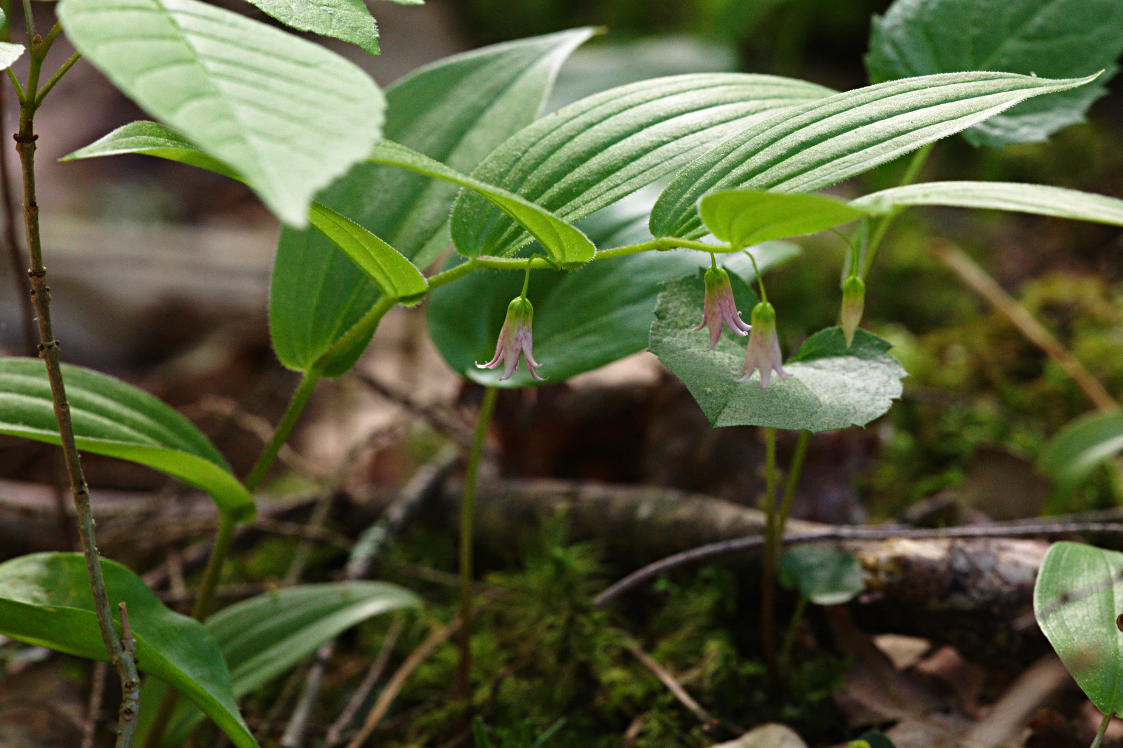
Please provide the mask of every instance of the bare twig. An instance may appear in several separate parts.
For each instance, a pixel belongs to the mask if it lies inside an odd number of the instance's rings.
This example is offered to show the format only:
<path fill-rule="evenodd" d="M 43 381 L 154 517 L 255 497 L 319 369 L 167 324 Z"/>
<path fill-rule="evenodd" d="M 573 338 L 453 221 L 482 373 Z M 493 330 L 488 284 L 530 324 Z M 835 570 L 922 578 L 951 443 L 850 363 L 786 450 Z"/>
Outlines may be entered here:
<path fill-rule="evenodd" d="M 1002 524 L 930 529 L 926 528 L 842 526 L 827 530 L 801 534 L 787 535 L 782 539 L 783 545 L 866 540 L 882 540 L 894 538 L 921 539 L 1001 538 L 1050 536 L 1083 533 L 1100 533 L 1123 534 L 1123 523 L 1024 523 Z M 755 535 L 708 544 L 669 556 L 649 564 L 621 579 L 599 594 L 594 600 L 594 606 L 603 607 L 622 594 L 667 571 L 728 555 L 757 550 L 765 544 L 765 537 Z"/>
<path fill-rule="evenodd" d="M 404 627 L 403 619 L 399 617 L 391 624 L 378 654 L 360 684 L 335 722 L 330 726 L 325 739 L 325 748 L 335 748 L 344 741 L 344 733 L 353 721 L 360 707 L 367 699 L 382 676 Z"/>
<path fill-rule="evenodd" d="M 82 737 L 81 748 L 94 748 L 98 726 L 102 718 L 101 711 L 108 671 L 108 664 L 101 661 L 96 661 L 92 671 L 90 695 L 87 710 L 87 715 L 82 727 Z"/>
<path fill-rule="evenodd" d="M 693 698 L 674 677 L 671 673 L 661 666 L 658 662 L 635 643 L 630 641 L 625 643 L 625 648 L 665 686 L 677 700 L 701 722 L 704 729 L 711 729 L 720 722 Z M 736 735 L 745 731 L 731 725 Z"/>
<path fill-rule="evenodd" d="M 470 445 L 472 437 L 472 426 L 463 420 L 456 412 L 444 407 L 418 403 L 410 394 L 396 390 L 372 375 L 355 369 L 353 373 L 356 378 L 375 393 L 425 421 L 435 430 L 446 435 L 466 450 Z"/>
<path fill-rule="evenodd" d="M 393 674 L 365 719 L 363 726 L 349 744 L 347 748 L 360 748 L 373 732 L 385 715 L 410 676 L 439 646 L 447 641 L 461 627 L 462 621 L 458 616 L 448 624 L 434 626 L 427 637 L 409 656 Z"/>
<path fill-rule="evenodd" d="M 187 414 L 197 413 L 221 417 L 226 423 L 250 434 L 259 439 L 263 444 L 269 441 L 273 433 L 273 425 L 266 419 L 249 411 L 239 402 L 230 398 L 208 395 L 183 410 Z M 328 479 L 322 468 L 296 450 L 287 442 L 279 448 L 278 460 L 294 471 L 318 480 Z"/>
<path fill-rule="evenodd" d="M 1048 330 L 1011 296 L 983 269 L 962 251 L 953 247 L 936 248 L 936 256 L 964 282 L 1014 325 L 1023 336 L 1050 357 L 1084 392 L 1091 401 L 1099 408 L 1107 410 L 1119 408 L 1119 404 L 1107 391 L 1099 380 L 1090 372 Z"/>
<path fill-rule="evenodd" d="M 78 524 L 94 607 L 103 643 L 120 677 L 123 695 L 118 718 L 118 747 L 130 746 L 136 728 L 139 705 L 139 680 L 134 659 L 117 638 L 96 546 L 89 493 L 76 445 L 70 410 L 62 375 L 58 342 L 54 337 L 50 313 L 50 292 L 47 285 L 40 233 L 39 210 L 36 193 L 35 158 L 37 136 L 34 131 L 34 115 L 41 101 L 37 97 L 42 64 L 57 33 L 53 28 L 47 39 L 31 37 L 28 75 L 20 107 L 19 130 L 15 136 L 22 169 L 24 221 L 29 258 L 30 294 L 37 318 L 39 337 L 38 351 L 46 367 L 67 475 L 78 518 Z M 29 33 L 33 28 L 29 2 L 25 3 Z"/>
<path fill-rule="evenodd" d="M 31 286 L 26 274 L 27 266 L 16 236 L 12 189 L 8 162 L 9 156 L 6 148 L 0 148 L 0 208 L 3 214 L 3 235 L 12 269 L 17 299 L 20 299 L 21 325 L 25 355 L 34 355 L 36 350 L 36 340 L 34 318 L 34 312 L 31 301 Z M 0 119 L 7 110 L 7 88 L 0 85 Z"/>
<path fill-rule="evenodd" d="M 346 580 L 356 580 L 365 577 L 374 561 L 380 556 L 389 540 L 396 536 L 412 516 L 416 514 L 427 498 L 431 497 L 458 460 L 459 450 L 451 446 L 439 452 L 436 458 L 420 468 L 402 490 L 398 499 L 388 508 L 380 519 L 362 534 L 353 549 L 345 574 Z M 298 748 L 303 745 L 308 717 L 318 696 L 324 673 L 335 649 L 335 643 L 333 639 L 321 646 L 307 675 L 303 691 L 281 741 L 283 748 Z"/>

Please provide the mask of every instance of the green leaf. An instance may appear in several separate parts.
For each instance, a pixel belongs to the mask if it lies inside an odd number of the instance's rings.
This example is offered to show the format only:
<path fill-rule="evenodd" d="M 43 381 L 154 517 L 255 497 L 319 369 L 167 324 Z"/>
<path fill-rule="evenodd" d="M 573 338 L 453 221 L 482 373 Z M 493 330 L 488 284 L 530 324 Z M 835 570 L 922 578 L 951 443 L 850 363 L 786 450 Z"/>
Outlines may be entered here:
<path fill-rule="evenodd" d="M 593 33 L 588 28 L 574 30 L 492 46 L 444 59 L 411 74 L 388 89 L 385 136 L 461 172 L 470 172 L 489 151 L 536 117 L 566 56 Z M 333 344 L 378 301 L 379 291 L 353 262 L 318 232 L 285 229 L 280 236 L 273 273 L 269 314 L 273 346 L 282 364 L 292 369 L 305 370 L 322 357 Z M 321 194 L 318 201 L 382 238 L 420 268 L 429 264 L 449 245 L 448 216 L 459 187 L 397 168 L 362 162 Z M 365 346 L 367 341 L 335 358 L 326 369 L 327 376 L 337 376 L 349 370 Z"/>
<path fill-rule="evenodd" d="M 595 253 L 595 247 L 582 232 L 522 197 L 467 176 L 392 141 L 383 140 L 375 148 L 369 159 L 377 163 L 401 167 L 429 177 L 460 185 L 480 195 L 517 221 L 536 238 L 551 260 L 562 268 L 575 268 L 589 261 Z M 469 256 L 476 256 L 468 250 L 457 248 Z"/>
<path fill-rule="evenodd" d="M 233 169 L 285 223 L 300 227 L 307 225 L 307 211 L 313 195 L 367 155 L 382 129 L 384 102 L 381 92 L 361 69 L 332 52 L 293 35 L 214 6 L 190 0 L 62 0 L 57 10 L 70 42 L 123 92 L 156 118 L 175 128 L 204 152 Z"/>
<path fill-rule="evenodd" d="M 1123 225 L 1123 200 L 1064 188 L 1043 185 L 995 182 L 952 181 L 924 183 L 893 188 L 868 195 L 850 202 L 851 207 L 873 214 L 888 214 L 901 207 L 929 205 L 1012 211 L 1116 225 Z"/>
<path fill-rule="evenodd" d="M 22 55 L 25 50 L 24 45 L 5 42 L 0 42 L 0 70 L 7 69 Z M 0 24 L 4 23 L 1 17 L 0 19 Z"/>
<path fill-rule="evenodd" d="M 748 190 L 738 190 L 709 194 L 701 200 L 699 208 L 701 219 L 709 231 L 718 239 L 739 248 L 765 241 L 814 233 L 864 217 L 866 213 L 840 200 L 820 195 L 779 193 Z"/>
<path fill-rule="evenodd" d="M 363 0 L 246 0 L 269 16 L 292 28 L 335 38 L 355 44 L 374 56 L 380 54 L 378 25 Z"/>
<path fill-rule="evenodd" d="M 666 284 L 658 299 L 650 335 L 650 349 L 674 375 L 683 381 L 714 427 L 752 425 L 817 432 L 857 425 L 862 426 L 886 412 L 902 391 L 900 380 L 907 373 L 887 351 L 891 344 L 859 329 L 848 349 L 841 328 L 836 327 L 818 332 L 806 340 L 796 355 L 783 364 L 789 378 L 773 382 L 769 388 L 761 391 L 757 375 L 742 383 L 735 380 L 745 358 L 745 341 L 723 337 L 713 351 L 707 351 L 706 333 L 689 329 L 700 320 L 704 294 L 701 274 Z"/>
<path fill-rule="evenodd" d="M 212 635 L 196 621 L 167 609 L 137 575 L 119 563 L 102 559 L 101 566 L 109 599 L 114 612 L 118 602 L 126 602 L 130 627 L 137 642 L 136 656 L 139 670 L 175 686 L 220 727 L 237 747 L 248 748 L 258 746 L 240 715 L 231 686 L 231 675 Z M 84 560 L 78 553 L 38 553 L 0 563 L 0 634 L 81 657 L 108 660 L 94 611 Z"/>
<path fill-rule="evenodd" d="M 512 136 L 481 163 L 471 176 L 519 194 L 567 220 L 583 217 L 680 169 L 722 139 L 746 129 L 779 110 L 823 98 L 833 91 L 807 82 L 771 76 L 723 73 L 672 76 L 630 84 L 588 97 L 547 116 Z M 452 233 L 458 247 L 467 254 L 509 254 L 529 240 L 525 233 L 480 198 L 463 192 L 454 207 Z"/>
<path fill-rule="evenodd" d="M 533 336 L 535 358 L 544 365 L 539 372 L 551 384 L 600 367 L 645 349 L 660 282 L 692 273 L 709 264 L 708 256 L 697 251 L 646 252 L 591 262 L 573 272 L 535 270 L 531 277 L 529 294 L 535 309 Z M 474 363 L 491 359 L 509 301 L 520 293 L 524 273 L 483 270 L 433 291 L 426 307 L 430 337 L 445 360 L 456 373 L 485 385 L 511 388 L 537 385 L 522 363 L 509 380 L 499 381 L 502 372 L 478 368 Z M 602 249 L 650 240 L 645 227 L 650 201 L 636 199 L 622 202 L 585 219 L 581 224 Z M 777 242 L 756 249 L 756 256 L 763 271 L 795 256 L 797 247 Z M 752 279 L 752 266 L 743 254 L 723 258 L 723 264 L 733 272 Z"/>
<path fill-rule="evenodd" d="M 801 594 L 817 605 L 839 605 L 850 601 L 865 589 L 864 576 L 860 563 L 853 554 L 836 547 L 807 545 L 790 548 L 781 555 L 778 571 L 780 583 L 786 588 L 798 590 Z"/>
<path fill-rule="evenodd" d="M 349 628 L 375 616 L 421 605 L 420 599 L 410 591 L 392 584 L 376 582 L 352 581 L 287 587 L 231 605 L 210 617 L 204 626 L 216 642 L 229 668 L 234 698 L 243 698 L 293 667 L 323 644 Z M 163 745 L 180 746 L 203 715 L 189 704 L 179 703 L 163 736 Z M 146 734 L 163 691 L 161 684 L 148 682 L 142 690 L 141 722 L 137 733 Z"/>
<path fill-rule="evenodd" d="M 1034 593 L 1034 612 L 1039 626 L 1069 672 L 1094 705 L 1103 713 L 1123 716 L 1123 635 L 1115 621 L 1123 607 L 1123 554 L 1072 542 L 1057 542 L 1047 551 L 1037 578 Z"/>
<path fill-rule="evenodd" d="M 426 279 L 414 265 L 387 243 L 354 222 L 317 203 L 313 203 L 310 212 L 310 220 L 313 226 L 330 239 L 350 257 L 352 261 L 366 273 L 369 279 L 375 282 L 386 296 L 406 302 L 417 300 L 424 295 L 428 287 Z"/>
<path fill-rule="evenodd" d="M 1094 468 L 1106 460 L 1123 451 L 1123 412 L 1113 411 L 1091 413 L 1076 419 L 1064 426 L 1045 446 L 1038 459 L 1038 466 L 1040 470 L 1053 478 L 1063 490 L 1071 490 L 1084 480 Z"/>
<path fill-rule="evenodd" d="M 60 161 L 67 161 L 109 156 L 137 154 L 149 155 L 183 163 L 214 172 L 233 179 L 240 179 L 239 175 L 227 165 L 208 155 L 173 129 L 159 123 L 148 121 L 134 121 L 112 131 L 96 141 L 61 158 Z"/>
<path fill-rule="evenodd" d="M 1055 78 L 1079 76 L 1106 69 L 1106 73 L 1092 85 L 1031 100 L 970 128 L 963 134 L 973 144 L 995 146 L 1044 140 L 1053 132 L 1082 120 L 1090 104 L 1102 96 L 1116 68 L 1113 63 L 1123 50 L 1123 4 L 1115 0 L 1024 0 L 996 3 L 991 0 L 897 0 L 883 16 L 874 18 L 866 65 L 873 82 L 926 74 L 974 70 L 996 70 Z"/>
<path fill-rule="evenodd" d="M 221 511 L 228 512 L 240 521 L 248 521 L 254 514 L 253 500 L 246 488 L 233 476 L 227 463 L 210 442 L 183 416 L 151 395 L 113 378 L 85 368 L 63 364 L 62 370 L 71 411 L 77 446 L 81 450 L 123 459 L 153 468 L 209 492 Z M 11 357 L 0 359 L 0 433 L 56 444 L 60 443 L 47 374 L 43 362 L 37 359 Z"/>
<path fill-rule="evenodd" d="M 1011 74 L 978 72 L 924 76 L 883 83 L 838 94 L 789 110 L 756 127 L 730 137 L 692 163 L 675 178 L 657 202 L 651 217 L 651 232 L 656 236 L 699 237 L 703 232 L 695 205 L 704 194 L 720 190 L 746 188 L 783 192 L 811 192 L 856 175 L 986 119 L 1028 98 L 1073 88 L 1089 82 L 1095 78 L 1052 80 Z"/>

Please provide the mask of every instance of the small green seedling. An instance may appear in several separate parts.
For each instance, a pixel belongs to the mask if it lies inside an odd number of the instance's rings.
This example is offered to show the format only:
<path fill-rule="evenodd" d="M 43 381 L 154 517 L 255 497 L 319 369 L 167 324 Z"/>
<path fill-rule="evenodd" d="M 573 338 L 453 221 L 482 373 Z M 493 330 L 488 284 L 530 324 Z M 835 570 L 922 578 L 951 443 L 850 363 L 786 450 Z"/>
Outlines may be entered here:
<path fill-rule="evenodd" d="M 1058 542 L 1047 551 L 1037 579 L 1034 595 L 1034 610 L 1037 622 L 1069 672 L 1091 701 L 1105 715 L 1091 747 L 1098 748 L 1112 718 L 1123 710 L 1123 616 L 1123 554 L 1073 542 Z"/>

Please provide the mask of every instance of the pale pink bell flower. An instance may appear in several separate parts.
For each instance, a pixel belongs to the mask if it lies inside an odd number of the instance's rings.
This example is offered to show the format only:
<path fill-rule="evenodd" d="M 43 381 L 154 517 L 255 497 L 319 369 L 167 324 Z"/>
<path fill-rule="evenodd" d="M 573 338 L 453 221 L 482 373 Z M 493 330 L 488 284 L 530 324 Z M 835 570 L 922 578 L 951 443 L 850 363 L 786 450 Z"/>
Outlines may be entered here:
<path fill-rule="evenodd" d="M 696 331 L 708 326 L 711 344 L 707 350 L 713 350 L 719 341 L 723 323 L 735 334 L 743 336 L 749 333 L 750 327 L 744 323 L 736 306 L 728 274 L 724 269 L 715 266 L 708 268 L 704 276 L 705 290 L 703 321 L 692 329 Z"/>
<path fill-rule="evenodd" d="M 744 381 L 750 378 L 754 371 L 760 370 L 760 386 L 761 390 L 768 389 L 773 371 L 782 380 L 790 376 L 782 369 L 782 358 L 775 326 L 775 310 L 769 302 L 763 301 L 754 306 L 751 316 L 751 327 L 744 366 L 738 371 L 741 375 L 737 381 Z"/>
<path fill-rule="evenodd" d="M 535 380 L 545 381 L 544 377 L 539 376 L 535 371 L 542 365 L 534 360 L 532 349 L 532 334 L 533 306 L 527 298 L 520 296 L 510 302 L 504 323 L 500 331 L 493 359 L 484 364 L 476 363 L 478 368 L 495 369 L 502 365 L 505 373 L 499 378 L 502 381 L 510 378 L 516 370 L 520 355 L 524 357 L 530 374 Z"/>

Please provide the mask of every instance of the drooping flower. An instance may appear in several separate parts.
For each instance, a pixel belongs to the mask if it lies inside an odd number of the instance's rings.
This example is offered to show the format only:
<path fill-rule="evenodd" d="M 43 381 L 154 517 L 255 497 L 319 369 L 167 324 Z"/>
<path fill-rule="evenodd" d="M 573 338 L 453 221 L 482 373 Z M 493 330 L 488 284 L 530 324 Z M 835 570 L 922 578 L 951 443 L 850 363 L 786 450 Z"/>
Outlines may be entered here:
<path fill-rule="evenodd" d="M 847 346 L 850 345 L 863 315 L 865 292 L 865 285 L 861 278 L 853 276 L 846 279 L 843 285 L 843 295 L 840 313 L 840 320 Z"/>
<path fill-rule="evenodd" d="M 751 316 L 751 327 L 744 366 L 738 371 L 741 375 L 737 381 L 746 381 L 756 370 L 760 370 L 760 389 L 768 389 L 773 371 L 782 380 L 790 376 L 782 369 L 782 358 L 775 326 L 775 310 L 769 302 L 763 301 L 754 306 Z"/>
<path fill-rule="evenodd" d="M 713 350 L 719 341 L 723 322 L 735 334 L 743 336 L 749 333 L 750 328 L 741 318 L 736 306 L 728 274 L 724 269 L 713 266 L 706 270 L 704 278 L 705 290 L 703 321 L 692 329 L 696 331 L 708 326 L 711 344 L 707 350 Z"/>
<path fill-rule="evenodd" d="M 476 363 L 479 368 L 494 369 L 502 365 L 505 370 L 499 381 L 509 379 L 516 370 L 520 355 L 524 357 L 530 374 L 535 380 L 545 381 L 544 377 L 539 376 L 535 371 L 542 365 L 534 360 L 532 349 L 532 334 L 533 306 L 527 298 L 520 296 L 510 302 L 505 319 L 499 334 L 493 359 L 484 364 Z"/>

